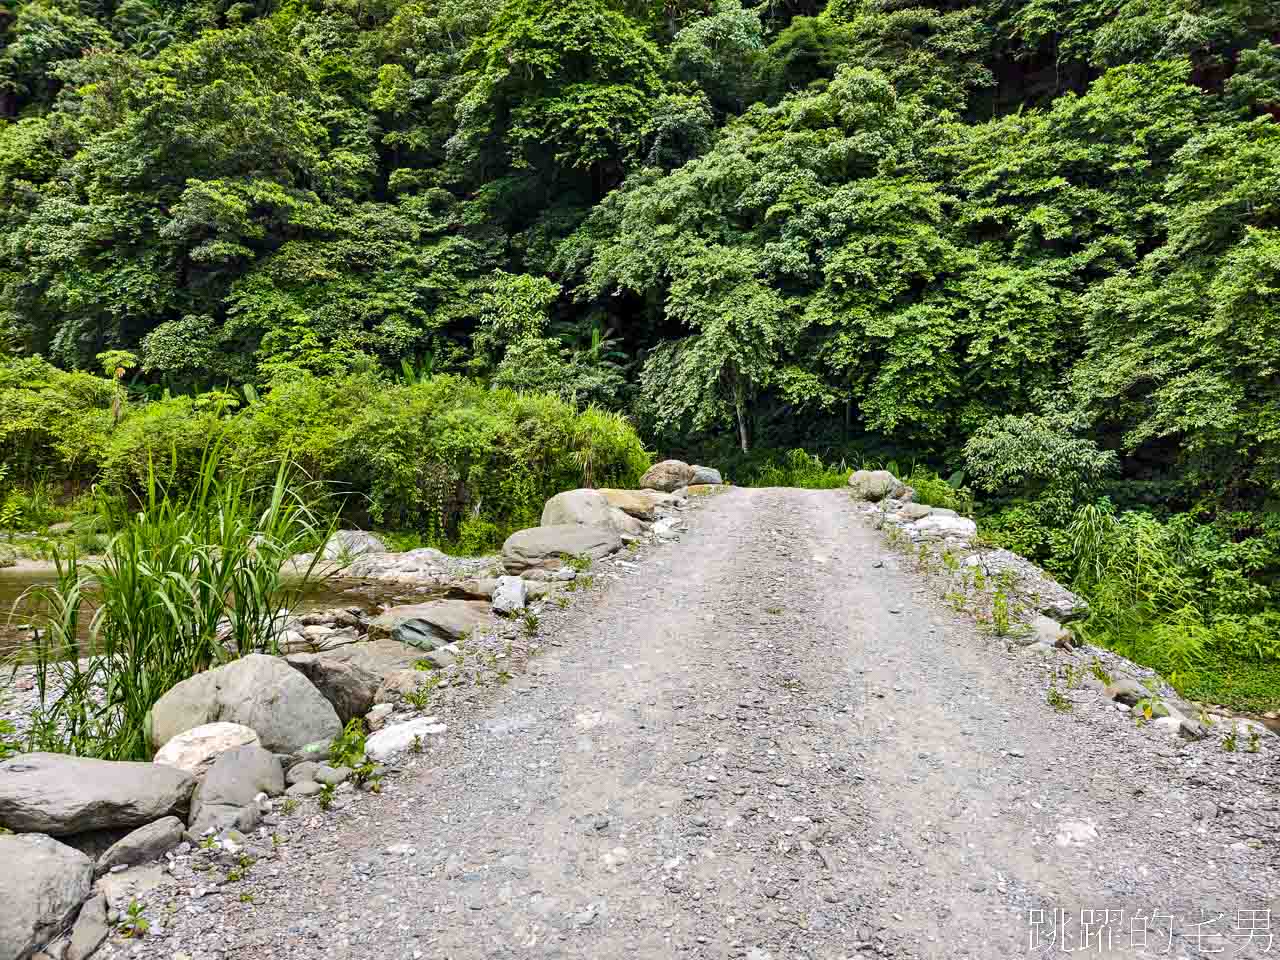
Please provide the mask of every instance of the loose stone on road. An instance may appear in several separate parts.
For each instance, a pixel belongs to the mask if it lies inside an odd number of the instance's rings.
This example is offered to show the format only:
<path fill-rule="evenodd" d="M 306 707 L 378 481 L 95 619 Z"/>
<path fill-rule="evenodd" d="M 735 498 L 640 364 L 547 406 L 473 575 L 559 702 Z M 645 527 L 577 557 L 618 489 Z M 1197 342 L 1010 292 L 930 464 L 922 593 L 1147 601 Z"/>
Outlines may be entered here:
<path fill-rule="evenodd" d="M 1192 815 L 1223 796 L 1225 784 L 1188 766 L 1176 743 L 1157 749 L 1133 726 L 1048 709 L 1041 680 L 973 624 L 932 599 L 841 491 L 732 489 L 698 506 L 680 540 L 643 555 L 597 598 L 573 606 L 555 629 L 554 644 L 472 716 L 450 719 L 448 741 L 377 795 L 321 816 L 255 869 L 253 903 L 227 903 L 178 882 L 162 935 L 114 950 L 160 958 L 516 958 L 833 958 L 862 956 L 1003 958 L 1030 955 L 1031 919 L 1085 909 L 1193 915 L 1277 906 L 1276 847 L 1244 844 Z M 1183 932 L 1166 952 L 1127 948 L 1113 956 L 1194 955 Z M 1222 957 L 1265 956 L 1259 948 L 1222 937 Z M 1242 805 L 1262 817 L 1275 815 L 1237 783 Z"/>

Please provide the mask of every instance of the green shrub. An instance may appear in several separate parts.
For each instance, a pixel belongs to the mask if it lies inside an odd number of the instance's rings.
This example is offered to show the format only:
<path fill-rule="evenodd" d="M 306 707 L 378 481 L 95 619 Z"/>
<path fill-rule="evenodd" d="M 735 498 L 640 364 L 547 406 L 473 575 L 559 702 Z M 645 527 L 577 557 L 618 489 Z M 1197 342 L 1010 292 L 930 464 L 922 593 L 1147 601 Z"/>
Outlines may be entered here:
<path fill-rule="evenodd" d="M 757 487 L 788 487 L 814 489 L 832 489 L 844 486 L 847 482 L 850 471 L 844 464 L 828 465 L 818 456 L 797 448 L 786 453 L 780 461 L 770 458 L 748 475 L 747 485 Z"/>
<path fill-rule="evenodd" d="M 972 492 L 963 485 L 963 473 L 958 473 L 949 479 L 944 479 L 936 473 L 917 464 L 902 480 L 915 489 L 914 501 L 931 506 L 948 508 L 967 515 L 973 512 L 974 505 Z"/>
<path fill-rule="evenodd" d="M 340 503 L 347 520 L 362 525 L 416 530 L 429 543 L 459 543 L 472 553 L 495 545 L 511 529 L 537 523 L 544 501 L 558 491 L 579 486 L 633 486 L 651 461 L 632 425 L 620 415 L 593 408 L 582 410 L 554 397 L 493 389 L 456 375 L 393 380 L 371 370 L 331 378 L 296 374 L 239 409 L 222 392 L 121 403 L 114 384 L 101 378 L 61 372 L 38 360 L 0 362 L 0 415 L 13 414 L 0 425 L 0 453 L 20 477 L 47 476 L 52 484 L 98 480 L 136 505 L 144 500 L 149 476 L 173 492 L 191 489 L 198 482 L 202 452 L 213 437 L 225 448 L 227 463 L 266 483 L 282 456 L 291 460 L 326 492 L 317 502 Z"/>

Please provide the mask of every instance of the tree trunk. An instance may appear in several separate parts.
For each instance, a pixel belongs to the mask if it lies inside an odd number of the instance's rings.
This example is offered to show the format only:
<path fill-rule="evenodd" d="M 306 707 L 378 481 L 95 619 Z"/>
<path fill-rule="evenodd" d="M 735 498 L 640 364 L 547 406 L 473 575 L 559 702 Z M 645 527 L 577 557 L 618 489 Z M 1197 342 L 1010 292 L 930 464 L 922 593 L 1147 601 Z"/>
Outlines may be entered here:
<path fill-rule="evenodd" d="M 749 438 L 747 425 L 745 417 L 745 391 L 740 380 L 735 383 L 734 392 L 734 402 L 741 450 L 745 454 L 749 452 Z"/>

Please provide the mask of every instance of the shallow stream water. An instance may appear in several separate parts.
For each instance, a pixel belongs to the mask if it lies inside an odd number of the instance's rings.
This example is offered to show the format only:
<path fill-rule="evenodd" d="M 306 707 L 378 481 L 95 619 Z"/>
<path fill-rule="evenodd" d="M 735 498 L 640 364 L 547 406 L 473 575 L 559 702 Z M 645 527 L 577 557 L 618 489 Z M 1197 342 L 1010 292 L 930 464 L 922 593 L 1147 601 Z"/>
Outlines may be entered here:
<path fill-rule="evenodd" d="M 394 604 L 419 602 L 443 596 L 444 592 L 440 587 L 373 581 L 329 579 L 312 583 L 305 588 L 294 611 L 298 614 L 336 607 L 358 607 L 371 614 Z M 41 587 L 49 584 L 53 578 L 52 572 L 46 568 L 0 569 L 0 663 L 14 656 L 21 661 L 23 648 L 30 642 L 32 628 L 38 624 L 38 594 Z M 81 619 L 81 639 L 87 642 L 91 614 Z"/>

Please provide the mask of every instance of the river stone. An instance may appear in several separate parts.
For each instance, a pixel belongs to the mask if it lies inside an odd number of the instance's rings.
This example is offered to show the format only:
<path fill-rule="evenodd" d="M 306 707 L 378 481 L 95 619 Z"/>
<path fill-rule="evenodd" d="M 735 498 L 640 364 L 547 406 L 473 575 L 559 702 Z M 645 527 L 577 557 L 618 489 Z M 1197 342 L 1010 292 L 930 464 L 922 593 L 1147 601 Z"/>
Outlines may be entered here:
<path fill-rule="evenodd" d="M 305 676 L 332 705 L 341 723 L 345 724 L 355 717 L 362 717 L 372 707 L 377 690 L 381 683 L 381 676 L 359 665 L 320 654 L 300 653 L 285 657 L 286 662 Z"/>
<path fill-rule="evenodd" d="M 83 902 L 90 895 L 93 879 L 93 863 L 87 856 L 45 835 L 31 833 L 19 835 L 0 835 L 0 933 L 0 956 L 8 960 L 24 960 L 67 927 Z"/>
<path fill-rule="evenodd" d="M 168 765 L 187 772 L 197 777 L 203 775 L 212 765 L 217 756 L 226 751 L 240 746 L 261 744 L 257 733 L 249 727 L 229 722 L 215 722 L 197 727 L 177 735 L 163 745 L 153 758 L 153 762 Z"/>
<path fill-rule="evenodd" d="M 99 857 L 95 866 L 95 875 L 101 875 L 120 865 L 130 866 L 158 859 L 182 842 L 185 826 L 182 820 L 171 816 L 140 827 L 124 837 Z"/>
<path fill-rule="evenodd" d="M 84 903 L 75 922 L 64 960 L 87 960 L 98 948 L 109 934 L 107 900 L 105 894 L 99 893 Z"/>
<path fill-rule="evenodd" d="M 923 518 L 934 512 L 934 509 L 928 505 L 910 502 L 906 502 L 901 504 L 895 512 L 895 517 L 908 522 L 912 522 Z"/>
<path fill-rule="evenodd" d="M 193 835 L 200 836 L 211 828 L 218 830 L 231 827 L 249 831 L 257 823 L 259 812 L 255 799 L 260 792 L 274 797 L 285 791 L 284 775 L 280 762 L 274 754 L 260 747 L 246 746 L 223 753 L 217 760 L 193 796 L 189 828 Z"/>
<path fill-rule="evenodd" d="M 1104 690 L 1104 696 L 1108 699 L 1130 706 L 1152 696 L 1151 692 L 1137 681 L 1127 677 L 1117 677 Z"/>
<path fill-rule="evenodd" d="M 492 597 L 492 607 L 495 613 L 502 615 L 513 615 L 524 610 L 526 603 L 526 587 L 525 582 L 521 577 L 504 576 L 498 579 L 498 583 Z"/>
<path fill-rule="evenodd" d="M 424 603 L 403 605 L 390 608 L 373 620 L 368 628 L 370 640 L 388 636 L 400 642 L 424 649 L 431 649 L 462 638 L 490 620 L 490 604 L 480 601 L 452 600 L 436 600 Z"/>
<path fill-rule="evenodd" d="M 388 549 L 385 543 L 375 535 L 364 531 L 339 530 L 334 533 L 326 543 L 321 555 L 324 560 L 340 560 L 371 553 L 387 553 Z"/>
<path fill-rule="evenodd" d="M 32 753 L 13 757 L 0 764 L 0 824 L 16 832 L 35 832 L 58 836 L 108 829 L 134 827 L 173 814 L 185 814 L 195 781 L 192 775 L 172 767 L 144 762 L 110 761 L 48 753 Z"/>
<path fill-rule="evenodd" d="M 645 521 L 652 521 L 658 518 L 660 509 L 672 506 L 677 499 L 671 494 L 655 490 L 622 490 L 605 488 L 599 491 L 612 506 L 637 519 Z"/>
<path fill-rule="evenodd" d="M 907 487 L 890 472 L 886 470 L 859 470 L 852 473 L 847 483 L 858 499 L 877 502 L 886 498 L 902 498 Z"/>
<path fill-rule="evenodd" d="M 564 556 L 575 557 L 585 555 L 595 560 L 618 551 L 623 546 L 618 532 L 607 526 L 576 524 L 559 524 L 518 531 L 510 536 L 504 544 L 502 553 L 505 570 L 511 574 L 518 574 L 531 569 L 555 570 L 562 566 Z"/>
<path fill-rule="evenodd" d="M 495 578 L 468 578 L 450 583 L 448 590 L 449 599 L 484 600 L 491 599 L 499 581 Z"/>
<path fill-rule="evenodd" d="M 719 485 L 723 484 L 723 479 L 720 471 L 709 467 L 698 465 L 691 466 L 692 476 L 687 485 L 691 486 L 696 485 Z"/>
<path fill-rule="evenodd" d="M 419 737 L 424 746 L 430 736 L 444 733 L 447 729 L 446 725 L 438 722 L 435 717 L 420 717 L 402 724 L 387 727 L 367 738 L 365 748 L 366 756 L 372 761 L 381 761 L 410 749 L 415 738 Z"/>
<path fill-rule="evenodd" d="M 575 489 L 556 494 L 547 501 L 542 512 L 540 526 L 550 526 L 560 524 L 582 524 L 608 526 L 612 524 L 609 500 L 597 489 Z"/>
<path fill-rule="evenodd" d="M 642 477 L 639 484 L 641 488 L 672 492 L 693 482 L 694 472 L 693 468 L 685 462 L 673 459 L 660 462 L 650 467 Z"/>
<path fill-rule="evenodd" d="M 148 729 L 152 744 L 164 744 L 179 734 L 211 722 L 222 720 L 239 723 L 256 731 L 263 746 L 272 752 L 291 753 L 306 744 L 319 739 L 330 739 L 340 733 L 342 725 L 332 705 L 304 676 L 281 659 L 259 654 L 251 654 L 230 663 L 191 677 L 172 688 L 156 703 L 148 717 Z"/>
<path fill-rule="evenodd" d="M 976 536 L 977 528 L 973 520 L 959 516 L 951 517 L 938 514 L 936 511 L 910 524 L 910 529 L 923 539 L 943 539 L 951 537 L 968 540 Z"/>

